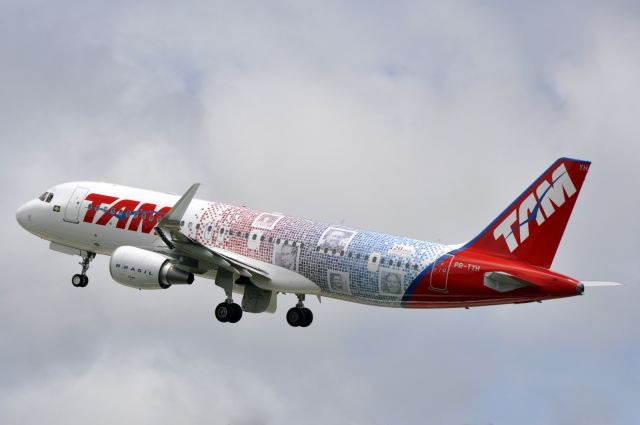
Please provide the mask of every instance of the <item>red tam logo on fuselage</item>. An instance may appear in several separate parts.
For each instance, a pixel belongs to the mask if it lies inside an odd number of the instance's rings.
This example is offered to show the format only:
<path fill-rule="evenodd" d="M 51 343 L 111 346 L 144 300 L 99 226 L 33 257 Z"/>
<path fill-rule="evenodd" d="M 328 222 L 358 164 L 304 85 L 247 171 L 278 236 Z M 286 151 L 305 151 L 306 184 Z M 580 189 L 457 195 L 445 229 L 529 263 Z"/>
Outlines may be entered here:
<path fill-rule="evenodd" d="M 83 219 L 84 223 L 93 223 L 98 211 L 104 212 L 94 223 L 98 225 L 106 226 L 113 217 L 118 220 L 116 227 L 120 229 L 127 229 L 131 231 L 137 231 L 141 227 L 142 233 L 150 233 L 156 225 L 158 220 L 164 216 L 172 207 L 164 207 L 156 211 L 157 204 L 141 203 L 140 201 L 125 199 L 119 199 L 116 197 L 95 193 L 91 193 L 84 200 L 91 202 Z"/>
<path fill-rule="evenodd" d="M 560 164 L 553 172 L 551 184 L 545 180 L 540 183 L 534 192 L 530 193 L 500 224 L 495 227 L 493 234 L 495 239 L 504 238 L 510 252 L 514 251 L 524 241 L 529 237 L 529 225 L 534 219 L 539 227 L 555 212 L 555 208 L 564 205 L 566 199 L 574 196 L 577 192 L 564 164 Z M 516 230 L 518 230 L 519 239 L 516 239 Z"/>

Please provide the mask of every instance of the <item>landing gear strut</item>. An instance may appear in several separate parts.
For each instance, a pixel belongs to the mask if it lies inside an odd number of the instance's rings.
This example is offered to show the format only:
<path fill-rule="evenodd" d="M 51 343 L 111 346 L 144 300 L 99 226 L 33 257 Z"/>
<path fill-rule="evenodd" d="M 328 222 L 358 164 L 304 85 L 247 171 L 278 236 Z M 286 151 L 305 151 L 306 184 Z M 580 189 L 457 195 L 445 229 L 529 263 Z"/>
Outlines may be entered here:
<path fill-rule="evenodd" d="M 290 309 L 287 313 L 286 317 L 287 321 L 291 326 L 296 327 L 306 327 L 310 325 L 313 320 L 313 316 L 312 311 L 305 307 L 303 303 L 305 299 L 305 294 L 297 294 L 298 302 L 296 306 Z"/>
<path fill-rule="evenodd" d="M 89 265 L 91 261 L 95 258 L 96 254 L 91 252 L 87 252 L 82 254 L 82 260 L 79 264 L 82 266 L 82 270 L 80 274 L 76 274 L 72 277 L 71 282 L 74 287 L 86 287 L 90 281 L 86 275 L 87 270 L 89 269 Z"/>
<path fill-rule="evenodd" d="M 215 316 L 220 322 L 237 323 L 242 317 L 243 311 L 240 305 L 234 303 L 232 298 L 233 280 L 233 274 L 225 270 L 220 270 L 216 277 L 215 284 L 223 288 L 227 297 L 225 301 L 217 305 L 215 309 Z"/>

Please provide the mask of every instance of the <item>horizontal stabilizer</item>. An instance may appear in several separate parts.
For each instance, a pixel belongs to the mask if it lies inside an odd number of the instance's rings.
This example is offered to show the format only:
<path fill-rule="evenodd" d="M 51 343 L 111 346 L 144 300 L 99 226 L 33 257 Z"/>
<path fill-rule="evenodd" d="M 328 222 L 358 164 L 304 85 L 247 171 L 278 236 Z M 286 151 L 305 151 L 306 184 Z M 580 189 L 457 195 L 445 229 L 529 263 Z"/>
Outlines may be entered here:
<path fill-rule="evenodd" d="M 532 283 L 524 280 L 505 272 L 496 271 L 498 272 L 489 272 L 484 274 L 484 286 L 492 289 L 500 293 L 504 293 L 529 286 L 536 286 Z"/>
<path fill-rule="evenodd" d="M 607 287 L 618 286 L 622 286 L 623 284 L 615 282 L 601 281 L 581 281 L 582 284 L 586 287 Z"/>

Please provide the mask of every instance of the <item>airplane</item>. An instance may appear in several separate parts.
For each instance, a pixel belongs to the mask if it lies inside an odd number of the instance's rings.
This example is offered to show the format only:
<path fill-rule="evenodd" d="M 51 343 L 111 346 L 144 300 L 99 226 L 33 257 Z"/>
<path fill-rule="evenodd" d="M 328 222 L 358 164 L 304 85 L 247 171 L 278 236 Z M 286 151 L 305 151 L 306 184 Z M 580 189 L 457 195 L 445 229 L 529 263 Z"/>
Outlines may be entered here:
<path fill-rule="evenodd" d="M 215 316 L 220 322 L 237 323 L 244 313 L 276 312 L 278 293 L 295 294 L 299 301 L 286 313 L 286 320 L 292 327 L 307 327 L 313 322 L 313 313 L 304 304 L 306 294 L 377 306 L 412 308 L 476 307 L 511 303 L 518 304 L 582 295 L 586 286 L 610 286 L 616 283 L 581 281 L 549 270 L 590 166 L 590 162 L 562 157 L 556 161 L 480 233 L 465 244 L 447 245 L 369 231 L 203 200 L 195 199 L 199 184 L 194 184 L 181 196 L 113 184 L 84 181 L 59 184 L 21 206 L 15 214 L 19 224 L 33 234 L 49 241 L 52 250 L 81 257 L 81 272 L 71 277 L 73 287 L 87 287 L 87 269 L 97 254 L 110 256 L 109 271 L 115 282 L 137 289 L 166 289 L 175 285 L 191 285 L 195 275 L 210 279 L 224 290 L 226 299 L 215 307 Z M 234 301 L 233 294 L 242 295 L 241 306 Z"/>

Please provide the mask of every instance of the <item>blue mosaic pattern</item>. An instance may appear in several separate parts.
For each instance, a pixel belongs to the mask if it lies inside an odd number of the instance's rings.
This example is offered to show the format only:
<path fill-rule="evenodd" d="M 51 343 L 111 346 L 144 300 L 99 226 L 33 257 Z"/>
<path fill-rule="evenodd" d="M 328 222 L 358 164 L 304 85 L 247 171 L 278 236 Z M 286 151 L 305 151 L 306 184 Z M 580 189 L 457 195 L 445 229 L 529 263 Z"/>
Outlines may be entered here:
<path fill-rule="evenodd" d="M 265 213 L 255 210 L 216 203 L 208 203 L 194 218 L 193 223 L 201 223 L 199 227 L 190 229 L 204 245 L 233 251 L 242 255 L 293 269 L 318 285 L 322 291 L 319 295 L 377 305 L 400 305 L 405 292 L 420 273 L 450 248 L 444 245 L 341 226 L 337 226 L 273 213 Z M 333 289 L 329 280 L 333 272 L 334 276 Z"/>

